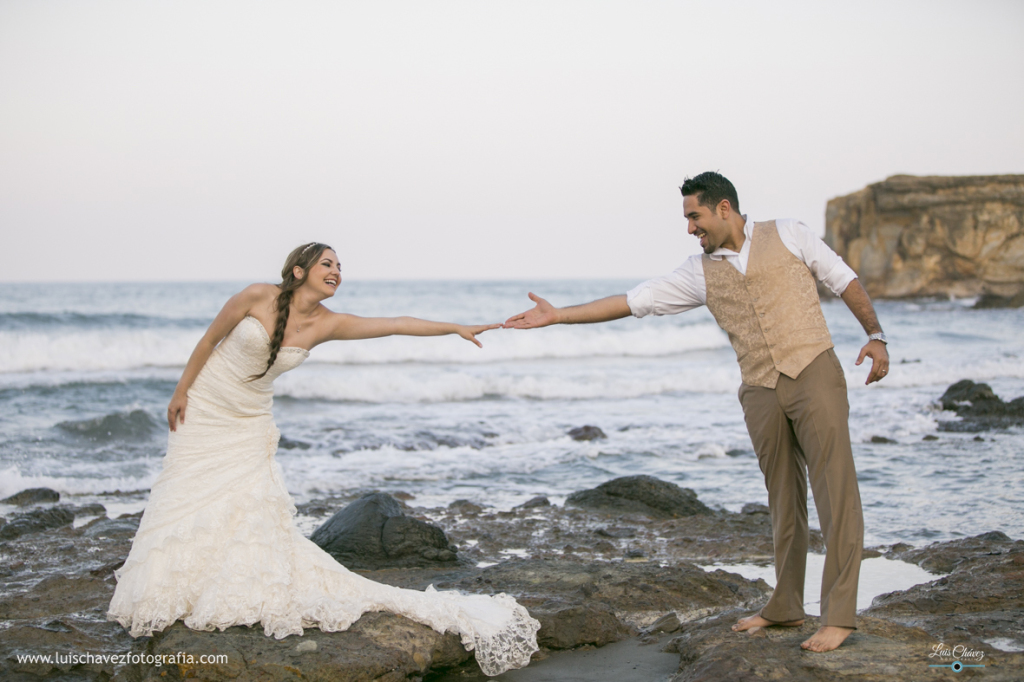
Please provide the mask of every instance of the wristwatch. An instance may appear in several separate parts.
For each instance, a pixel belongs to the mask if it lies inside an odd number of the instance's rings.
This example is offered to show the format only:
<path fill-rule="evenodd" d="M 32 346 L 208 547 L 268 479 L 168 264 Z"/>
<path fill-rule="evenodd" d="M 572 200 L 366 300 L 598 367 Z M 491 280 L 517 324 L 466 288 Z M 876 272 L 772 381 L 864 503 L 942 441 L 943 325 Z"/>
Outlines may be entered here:
<path fill-rule="evenodd" d="M 869 334 L 868 337 L 869 340 L 877 340 L 882 342 L 882 343 L 887 345 L 887 340 L 884 332 L 879 332 L 877 333 Z"/>

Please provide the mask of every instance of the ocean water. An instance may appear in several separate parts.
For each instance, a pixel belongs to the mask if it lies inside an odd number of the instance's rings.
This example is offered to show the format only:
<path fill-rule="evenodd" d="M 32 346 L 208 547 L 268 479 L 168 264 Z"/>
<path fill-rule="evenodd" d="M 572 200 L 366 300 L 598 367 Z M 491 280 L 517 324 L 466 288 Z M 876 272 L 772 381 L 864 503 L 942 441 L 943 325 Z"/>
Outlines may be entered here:
<path fill-rule="evenodd" d="M 506 509 L 542 493 L 559 503 L 570 493 L 621 475 L 648 473 L 693 489 L 710 505 L 737 511 L 746 502 L 766 502 L 766 494 L 736 395 L 740 380 L 732 348 L 705 308 L 676 316 L 529 331 L 497 330 L 481 335 L 482 350 L 456 337 L 384 339 L 329 343 L 316 348 L 304 365 L 276 382 L 275 416 L 284 438 L 278 455 L 290 490 L 299 502 L 334 492 L 373 490 L 408 492 L 417 506 L 444 505 L 460 497 Z M 160 468 L 166 444 L 165 406 L 192 348 L 222 304 L 241 284 L 0 284 L 0 498 L 34 485 L 53 487 L 75 502 L 100 501 L 113 513 L 140 509 Z M 1005 400 L 1024 394 L 1024 313 L 1018 310 L 972 310 L 972 300 L 881 301 L 875 305 L 890 341 L 891 373 L 881 385 L 863 386 L 868 367 L 853 365 L 865 336 L 840 300 L 822 305 L 850 386 L 852 436 L 865 512 L 867 543 L 924 543 L 996 530 L 1024 538 L 1024 429 L 975 434 L 938 432 L 938 421 L 957 418 L 935 404 L 948 385 L 963 378 L 987 382 Z M 563 306 L 625 291 L 634 281 L 540 281 L 532 282 L 344 282 L 330 308 L 362 315 L 406 315 L 471 323 L 498 322 L 529 307 L 528 290 Z M 609 437 L 593 442 L 574 442 L 565 432 L 581 425 L 599 426 Z M 884 436 L 895 443 L 871 443 L 872 436 Z"/>

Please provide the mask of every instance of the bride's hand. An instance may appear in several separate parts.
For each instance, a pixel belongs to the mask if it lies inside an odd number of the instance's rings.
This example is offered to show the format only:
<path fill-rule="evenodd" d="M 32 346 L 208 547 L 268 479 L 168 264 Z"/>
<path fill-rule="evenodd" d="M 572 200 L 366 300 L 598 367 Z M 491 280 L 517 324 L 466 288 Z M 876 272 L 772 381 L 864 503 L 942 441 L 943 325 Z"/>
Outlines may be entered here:
<path fill-rule="evenodd" d="M 480 334 L 487 331 L 501 327 L 501 324 L 492 324 L 488 325 L 458 325 L 456 331 L 458 335 L 482 348 L 482 344 L 476 339 L 476 335 Z"/>
<path fill-rule="evenodd" d="M 176 392 L 172 397 L 168 407 L 167 416 L 169 427 L 171 431 L 176 431 L 177 424 L 180 417 L 180 423 L 184 424 L 185 420 L 185 413 L 187 405 L 187 394 L 179 394 Z"/>

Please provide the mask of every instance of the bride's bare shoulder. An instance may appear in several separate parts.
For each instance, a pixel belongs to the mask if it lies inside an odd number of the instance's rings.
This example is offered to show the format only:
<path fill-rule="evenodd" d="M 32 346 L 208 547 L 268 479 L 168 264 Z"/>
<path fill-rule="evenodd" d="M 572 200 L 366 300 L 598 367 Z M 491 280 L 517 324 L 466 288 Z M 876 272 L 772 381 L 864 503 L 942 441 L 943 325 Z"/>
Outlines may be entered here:
<path fill-rule="evenodd" d="M 278 286 L 272 284 L 262 283 L 256 283 L 248 286 L 237 294 L 238 297 L 251 303 L 268 302 L 276 299 L 281 292 Z"/>
<path fill-rule="evenodd" d="M 265 295 L 271 295 L 276 296 L 282 292 L 278 285 L 267 283 L 254 283 L 245 288 L 249 290 Z"/>
<path fill-rule="evenodd" d="M 280 290 L 276 285 L 261 283 L 249 285 L 230 298 L 224 307 L 224 311 L 232 311 L 237 314 L 239 320 L 243 314 L 257 314 L 258 318 L 262 314 L 270 314 Z"/>

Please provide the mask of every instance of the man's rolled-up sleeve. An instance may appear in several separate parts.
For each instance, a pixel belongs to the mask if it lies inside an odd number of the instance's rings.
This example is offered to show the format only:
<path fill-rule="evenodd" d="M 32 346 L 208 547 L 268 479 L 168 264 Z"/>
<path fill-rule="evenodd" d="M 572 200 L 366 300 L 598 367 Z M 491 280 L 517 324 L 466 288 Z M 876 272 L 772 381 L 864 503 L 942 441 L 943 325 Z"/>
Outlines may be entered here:
<path fill-rule="evenodd" d="M 638 318 L 653 314 L 657 316 L 680 313 L 706 304 L 706 291 L 701 260 L 699 255 L 690 258 L 670 274 L 643 282 L 626 293 L 627 302 L 633 315 Z"/>
<path fill-rule="evenodd" d="M 789 250 L 806 264 L 814 276 L 837 296 L 841 296 L 848 286 L 858 276 L 849 265 L 802 222 L 795 220 L 776 220 L 780 237 Z"/>

